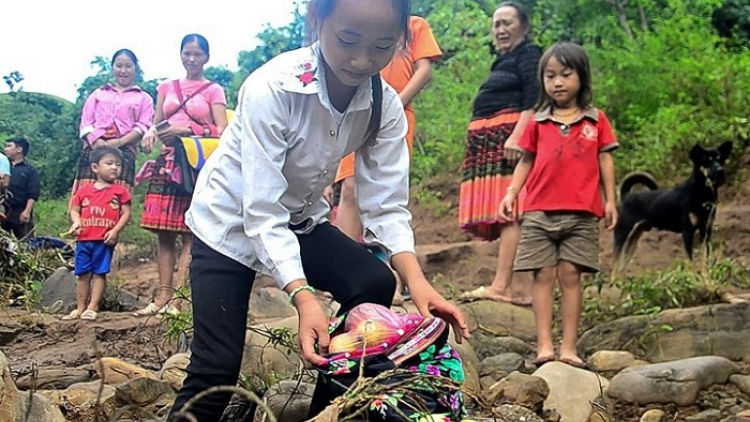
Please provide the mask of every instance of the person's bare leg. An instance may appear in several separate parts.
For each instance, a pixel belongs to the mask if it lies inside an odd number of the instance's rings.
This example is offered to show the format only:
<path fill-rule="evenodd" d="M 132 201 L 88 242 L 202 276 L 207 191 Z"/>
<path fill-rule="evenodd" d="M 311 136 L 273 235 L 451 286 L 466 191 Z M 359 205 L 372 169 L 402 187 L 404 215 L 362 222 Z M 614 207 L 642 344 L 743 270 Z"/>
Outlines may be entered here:
<path fill-rule="evenodd" d="M 159 281 L 160 285 L 159 290 L 154 300 L 154 304 L 160 309 L 171 299 L 173 292 L 173 273 L 176 260 L 175 255 L 175 243 L 177 234 L 173 232 L 159 232 L 158 237 L 158 254 L 157 258 Z"/>
<path fill-rule="evenodd" d="M 520 225 L 516 223 L 511 223 L 503 227 L 500 234 L 497 264 L 495 276 L 490 286 L 485 289 L 488 295 L 494 299 L 508 302 L 512 301 L 511 285 L 513 280 L 513 266 L 520 237 Z"/>
<path fill-rule="evenodd" d="M 555 267 L 547 267 L 535 272 L 535 276 L 533 286 L 533 307 L 537 336 L 537 361 L 545 361 L 554 358 L 554 346 L 552 336 L 553 300 L 553 291 L 557 274 Z"/>
<path fill-rule="evenodd" d="M 91 284 L 92 274 L 93 273 L 89 272 L 78 277 L 76 284 L 76 299 L 77 311 L 79 315 L 83 313 L 87 308 L 87 304 L 89 299 L 89 294 L 91 290 Z"/>
<path fill-rule="evenodd" d="M 560 351 L 560 360 L 569 362 L 580 365 L 582 361 L 578 355 L 576 346 L 578 335 L 578 330 L 582 307 L 582 291 L 580 282 L 581 272 L 580 268 L 574 264 L 566 261 L 560 261 L 557 270 L 557 276 L 562 292 L 561 311 L 562 329 L 563 333 Z"/>
<path fill-rule="evenodd" d="M 191 257 L 191 253 L 193 238 L 192 234 L 188 233 L 181 234 L 182 246 L 175 276 L 175 280 L 174 289 L 176 290 L 186 285 L 189 275 L 189 268 Z M 172 305 L 180 309 L 183 301 L 173 301 Z"/>
<path fill-rule="evenodd" d="M 354 177 L 350 177 L 343 180 L 341 187 L 340 199 L 337 214 L 337 220 L 338 228 L 345 234 L 357 242 L 361 240 L 363 228 L 360 218 L 360 212 L 357 205 L 355 188 Z"/>
<path fill-rule="evenodd" d="M 104 296 L 106 287 L 106 275 L 92 275 L 91 292 L 91 298 L 86 309 L 91 310 L 98 312 L 100 306 Z"/>
<path fill-rule="evenodd" d="M 511 285 L 510 290 L 513 304 L 524 306 L 530 306 L 532 303 L 532 296 L 533 274 L 530 272 L 513 272 L 511 278 Z"/>

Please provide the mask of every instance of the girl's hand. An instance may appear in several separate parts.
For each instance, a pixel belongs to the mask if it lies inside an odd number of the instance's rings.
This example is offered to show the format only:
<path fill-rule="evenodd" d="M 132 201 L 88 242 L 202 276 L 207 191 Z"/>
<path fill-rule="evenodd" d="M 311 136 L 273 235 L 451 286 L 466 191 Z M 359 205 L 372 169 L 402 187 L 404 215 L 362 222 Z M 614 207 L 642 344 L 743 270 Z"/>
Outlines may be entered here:
<path fill-rule="evenodd" d="M 412 300 L 422 316 L 433 316 L 441 318 L 453 327 L 455 338 L 458 343 L 462 343 L 464 339 L 468 339 L 470 335 L 466 321 L 462 313 L 459 308 L 442 297 L 425 278 L 417 283 L 410 283 L 409 287 Z"/>
<path fill-rule="evenodd" d="M 92 149 L 96 149 L 107 145 L 107 142 L 104 140 L 100 138 L 99 138 L 91 144 Z"/>
<path fill-rule="evenodd" d="M 506 195 L 501 202 L 499 208 L 498 212 L 500 217 L 506 220 L 510 221 L 514 219 L 513 213 L 516 203 L 516 197 L 511 194 L 506 194 Z"/>
<path fill-rule="evenodd" d="M 164 129 L 157 132 L 159 138 L 163 143 L 165 139 L 176 137 L 179 137 L 192 135 L 192 129 L 186 126 L 181 126 L 169 125 Z"/>
<path fill-rule="evenodd" d="M 300 292 L 295 299 L 295 305 L 299 315 L 299 330 L 298 335 L 303 357 L 306 361 L 314 365 L 321 365 L 327 362 L 321 355 L 327 353 L 330 340 L 328 329 L 329 321 L 320 304 L 314 296 L 308 292 Z"/>
<path fill-rule="evenodd" d="M 119 148 L 123 146 L 124 145 L 121 138 L 115 138 L 106 141 L 106 144 L 114 148 Z"/>
<path fill-rule="evenodd" d="M 605 228 L 610 231 L 614 229 L 617 223 L 618 219 L 618 215 L 615 203 L 613 202 L 607 202 L 605 205 Z"/>
<path fill-rule="evenodd" d="M 142 150 L 146 153 L 150 153 L 153 149 L 155 145 L 158 140 L 158 137 L 155 130 L 152 126 L 146 133 L 142 138 L 141 142 L 141 146 Z"/>

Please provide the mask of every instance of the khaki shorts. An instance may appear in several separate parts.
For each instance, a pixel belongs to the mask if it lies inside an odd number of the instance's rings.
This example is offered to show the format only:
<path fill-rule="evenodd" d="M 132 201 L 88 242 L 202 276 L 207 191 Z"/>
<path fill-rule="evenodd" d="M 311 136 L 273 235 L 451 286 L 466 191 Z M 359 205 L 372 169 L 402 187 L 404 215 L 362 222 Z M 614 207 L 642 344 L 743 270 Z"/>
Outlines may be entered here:
<path fill-rule="evenodd" d="M 514 267 L 514 271 L 531 271 L 549 267 L 554 267 L 562 260 L 577 264 L 583 272 L 599 272 L 599 219 L 594 215 L 583 212 L 554 212 L 532 211 L 524 214 L 521 230 L 521 236 Z"/>

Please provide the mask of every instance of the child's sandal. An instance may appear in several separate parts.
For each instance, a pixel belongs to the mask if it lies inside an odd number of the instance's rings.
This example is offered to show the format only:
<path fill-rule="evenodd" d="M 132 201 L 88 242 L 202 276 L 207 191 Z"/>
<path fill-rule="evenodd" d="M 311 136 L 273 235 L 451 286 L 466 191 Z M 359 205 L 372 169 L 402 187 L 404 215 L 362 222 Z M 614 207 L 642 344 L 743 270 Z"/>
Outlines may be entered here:
<path fill-rule="evenodd" d="M 82 314 L 82 313 L 77 310 L 73 310 L 73 311 L 69 313 L 69 314 L 62 317 L 61 320 L 73 320 L 81 318 Z"/>

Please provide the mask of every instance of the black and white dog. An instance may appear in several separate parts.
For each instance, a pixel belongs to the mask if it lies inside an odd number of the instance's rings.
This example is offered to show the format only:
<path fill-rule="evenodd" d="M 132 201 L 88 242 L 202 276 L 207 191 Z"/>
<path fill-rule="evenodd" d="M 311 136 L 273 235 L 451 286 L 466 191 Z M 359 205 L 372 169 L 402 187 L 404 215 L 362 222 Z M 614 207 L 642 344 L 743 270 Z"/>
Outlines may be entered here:
<path fill-rule="evenodd" d="M 733 148 L 732 142 L 728 141 L 715 148 L 706 149 L 697 144 L 690 150 L 690 158 L 693 164 L 692 174 L 686 181 L 672 189 L 660 189 L 653 176 L 645 172 L 632 172 L 623 179 L 620 189 L 620 203 L 618 207 L 618 222 L 614 231 L 613 269 L 617 272 L 621 271 L 634 254 L 638 240 L 644 232 L 652 229 L 665 230 L 682 234 L 684 246 L 688 256 L 692 261 L 695 230 L 699 232 L 700 237 L 706 242 L 710 241 L 718 194 L 718 188 L 726 182 L 726 174 L 724 166 Z M 640 184 L 644 185 L 651 190 L 643 192 L 631 192 L 632 187 Z"/>

